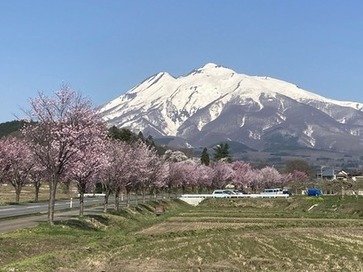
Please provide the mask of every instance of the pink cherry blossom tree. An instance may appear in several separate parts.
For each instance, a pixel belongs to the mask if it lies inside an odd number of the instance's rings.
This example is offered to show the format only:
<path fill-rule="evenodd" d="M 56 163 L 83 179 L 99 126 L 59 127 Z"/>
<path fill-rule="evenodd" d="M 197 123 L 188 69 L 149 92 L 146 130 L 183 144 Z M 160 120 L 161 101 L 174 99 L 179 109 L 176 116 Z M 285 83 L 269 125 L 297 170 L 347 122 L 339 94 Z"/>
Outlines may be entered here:
<path fill-rule="evenodd" d="M 104 209 L 105 214 L 108 208 L 109 197 L 114 190 L 119 176 L 118 165 L 120 157 L 120 149 L 118 145 L 120 142 L 116 140 L 107 140 L 105 144 L 105 154 L 107 162 L 101 170 L 100 175 L 101 183 L 102 181 L 103 191 L 105 192 Z"/>
<path fill-rule="evenodd" d="M 156 199 L 156 195 L 160 190 L 163 186 L 166 176 L 163 159 L 159 156 L 155 155 L 154 159 L 152 159 L 149 163 L 150 170 L 151 172 L 149 176 L 149 188 L 150 198 L 154 197 Z M 143 195 L 143 199 L 145 199 L 145 195 Z"/>
<path fill-rule="evenodd" d="M 194 162 L 190 160 L 185 160 L 187 161 L 183 161 L 175 163 L 174 172 L 177 184 L 177 188 L 178 187 L 182 188 L 182 194 L 186 193 L 186 191 L 190 190 L 197 185 L 197 178 L 198 178 L 196 170 L 197 170 L 197 164 Z"/>
<path fill-rule="evenodd" d="M 292 182 L 292 174 L 290 173 L 284 173 L 282 174 L 281 175 L 281 185 L 283 188 Z"/>
<path fill-rule="evenodd" d="M 166 188 L 170 199 L 172 192 L 176 193 L 177 188 L 180 188 L 185 175 L 184 171 L 182 169 L 182 165 L 181 167 L 180 162 L 169 162 L 168 165 L 168 172 L 167 179 L 165 185 Z"/>
<path fill-rule="evenodd" d="M 253 169 L 252 172 L 252 177 L 250 183 L 249 181 L 249 186 L 251 189 L 251 191 L 255 193 L 256 192 L 261 188 L 263 187 L 263 185 L 264 177 L 260 169 Z"/>
<path fill-rule="evenodd" d="M 234 170 L 233 184 L 234 184 L 236 188 L 246 188 L 249 184 L 253 178 L 254 172 L 251 167 L 250 164 L 242 161 L 234 161 L 231 165 L 233 172 Z"/>
<path fill-rule="evenodd" d="M 100 175 L 101 169 L 106 163 L 105 148 L 106 132 L 104 126 L 99 125 L 98 129 L 96 126 L 91 132 L 90 130 L 87 139 L 88 144 L 81 145 L 76 155 L 72 157 L 71 161 L 67 169 L 66 173 L 69 178 L 77 184 L 78 192 L 80 196 L 80 216 L 83 216 L 84 212 L 84 194 L 92 190 L 98 180 Z"/>
<path fill-rule="evenodd" d="M 196 168 L 195 174 L 197 175 L 196 180 L 197 178 L 197 184 L 198 192 L 202 192 L 205 189 L 210 189 L 212 186 L 213 174 L 213 170 L 211 167 L 201 164 Z"/>
<path fill-rule="evenodd" d="M 155 153 L 144 143 L 142 141 L 138 141 L 131 143 L 122 142 L 115 140 L 111 143 L 111 148 L 108 148 L 109 165 L 105 170 L 102 176 L 103 183 L 107 193 L 113 191 L 115 194 L 115 209 L 119 211 L 120 195 L 126 192 L 126 205 L 130 206 L 131 192 L 135 192 L 136 193 L 141 190 L 144 194 L 150 187 L 151 182 L 154 169 L 151 168 L 156 164 Z"/>
<path fill-rule="evenodd" d="M 194 192 L 193 191 L 198 187 L 199 183 L 199 179 L 200 177 L 199 173 L 199 169 L 200 163 L 196 163 L 196 162 L 192 160 L 188 160 L 184 162 L 185 166 L 186 175 L 186 179 L 184 183 L 186 190 Z"/>
<path fill-rule="evenodd" d="M 147 182 L 149 172 L 148 163 L 150 153 L 149 152 L 147 145 L 140 140 L 135 142 L 131 143 L 128 151 L 127 162 L 128 175 L 123 177 L 123 186 L 126 191 L 126 197 L 127 197 L 126 201 L 127 207 L 129 207 L 131 198 L 131 192 L 134 191 L 135 193 L 135 197 L 136 205 L 138 200 L 137 196 L 138 190 L 146 190 L 148 181 Z"/>
<path fill-rule="evenodd" d="M 36 161 L 38 160 L 33 160 L 34 165 L 30 171 L 29 174 L 29 182 L 33 184 L 34 188 L 34 201 L 38 203 L 39 197 L 40 188 L 43 182 L 46 178 L 46 172 L 43 166 L 39 165 L 40 164 Z"/>
<path fill-rule="evenodd" d="M 300 182 L 307 181 L 309 179 L 308 175 L 304 172 L 296 170 L 294 170 L 291 174 L 291 181 L 295 181 Z"/>
<path fill-rule="evenodd" d="M 169 177 L 170 163 L 162 159 L 161 158 L 161 163 L 157 178 L 154 180 L 152 189 L 154 193 L 155 198 L 156 196 L 156 191 L 163 191 L 167 190 L 168 186 Z"/>
<path fill-rule="evenodd" d="M 212 189 L 221 188 L 222 188 L 233 181 L 234 174 L 230 164 L 224 161 L 219 160 L 221 161 L 214 162 L 212 165 L 213 170 Z"/>
<path fill-rule="evenodd" d="M 163 178 L 163 166 L 161 158 L 157 155 L 156 151 L 145 144 L 145 143 L 141 142 L 138 149 L 139 163 L 138 161 L 140 174 L 139 176 L 138 183 L 136 187 L 141 190 L 143 199 L 143 203 L 145 203 L 146 194 L 147 192 L 151 193 L 151 191 L 155 188 L 155 184 L 158 180 Z"/>
<path fill-rule="evenodd" d="M 30 108 L 27 112 L 29 117 L 33 122 L 28 124 L 23 131 L 24 136 L 30 144 L 33 154 L 40 165 L 44 167 L 48 177 L 49 189 L 48 222 L 52 225 L 54 224 L 54 208 L 55 204 L 57 187 L 63 176 L 68 166 L 75 161 L 80 150 L 90 144 L 90 140 L 94 136 L 100 125 L 100 121 L 90 102 L 67 86 L 63 86 L 59 91 L 55 92 L 54 97 L 48 97 L 40 93 L 38 97 L 30 99 Z"/>
<path fill-rule="evenodd" d="M 0 167 L 3 171 L 3 178 L 7 181 L 14 187 L 16 195 L 15 202 L 19 203 L 21 191 L 25 184 L 29 182 L 28 177 L 31 170 L 34 164 L 32 154 L 28 145 L 24 140 L 15 138 L 14 137 L 11 137 L 0 140 Z"/>
<path fill-rule="evenodd" d="M 281 174 L 273 167 L 267 166 L 260 170 L 260 174 L 262 175 L 262 179 L 265 187 L 277 186 L 281 186 L 282 182 L 281 178 Z"/>
<path fill-rule="evenodd" d="M 308 175 L 304 172 L 296 170 L 295 170 L 291 173 L 289 173 L 290 178 L 288 182 L 292 190 L 297 194 L 299 190 L 304 190 L 306 186 L 309 179 Z"/>
<path fill-rule="evenodd" d="M 112 192 L 115 194 L 115 209 L 119 211 L 120 198 L 120 194 L 125 187 L 131 172 L 131 164 L 130 155 L 132 151 L 130 144 L 117 140 L 109 140 L 106 145 L 105 150 L 107 159 L 107 163 L 101 172 L 101 179 L 105 192 L 105 199 L 104 212 L 107 212 L 109 197 Z"/>

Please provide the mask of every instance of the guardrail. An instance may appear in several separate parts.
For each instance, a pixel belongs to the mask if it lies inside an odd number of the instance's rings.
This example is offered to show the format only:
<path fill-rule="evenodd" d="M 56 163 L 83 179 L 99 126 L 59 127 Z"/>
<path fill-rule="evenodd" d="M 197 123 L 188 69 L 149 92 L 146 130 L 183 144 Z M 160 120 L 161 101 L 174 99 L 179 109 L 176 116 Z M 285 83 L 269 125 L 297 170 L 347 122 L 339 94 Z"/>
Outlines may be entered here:
<path fill-rule="evenodd" d="M 179 198 L 206 198 L 213 197 L 212 194 L 184 194 Z"/>
<path fill-rule="evenodd" d="M 287 198 L 290 196 L 287 194 L 266 194 L 260 193 L 262 194 L 247 194 L 235 195 L 221 196 L 210 194 L 182 194 L 180 198 L 224 198 Z"/>
<path fill-rule="evenodd" d="M 84 197 L 103 197 L 106 195 L 103 193 L 86 193 L 85 192 Z M 80 194 L 78 194 L 78 197 L 80 197 Z"/>
<path fill-rule="evenodd" d="M 290 196 L 287 194 L 266 194 L 260 193 L 262 194 L 250 194 L 232 195 L 228 195 L 224 196 L 209 194 L 184 194 L 179 197 L 179 199 L 184 201 L 188 203 L 189 204 L 196 206 L 197 205 L 202 201 L 207 198 L 287 198 Z"/>

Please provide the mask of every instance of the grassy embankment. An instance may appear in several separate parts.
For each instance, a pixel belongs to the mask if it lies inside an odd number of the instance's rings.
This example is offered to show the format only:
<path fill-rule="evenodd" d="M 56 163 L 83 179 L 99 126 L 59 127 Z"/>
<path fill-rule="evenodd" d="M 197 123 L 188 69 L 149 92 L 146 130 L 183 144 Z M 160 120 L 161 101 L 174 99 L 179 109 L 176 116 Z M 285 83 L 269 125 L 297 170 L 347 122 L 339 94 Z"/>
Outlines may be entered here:
<path fill-rule="evenodd" d="M 167 208 L 166 213 L 160 216 L 154 216 L 154 209 L 158 202 L 149 202 L 136 208 L 124 210 L 118 214 L 96 215 L 59 222 L 53 227 L 43 224 L 38 227 L 0 235 L 0 271 L 164 271 L 350 271 L 363 271 L 363 198 L 347 197 L 343 199 L 334 196 L 321 198 L 298 197 L 287 199 L 208 199 L 197 207 L 192 207 L 180 201 L 162 201 Z M 308 211 L 315 204 L 319 205 Z"/>

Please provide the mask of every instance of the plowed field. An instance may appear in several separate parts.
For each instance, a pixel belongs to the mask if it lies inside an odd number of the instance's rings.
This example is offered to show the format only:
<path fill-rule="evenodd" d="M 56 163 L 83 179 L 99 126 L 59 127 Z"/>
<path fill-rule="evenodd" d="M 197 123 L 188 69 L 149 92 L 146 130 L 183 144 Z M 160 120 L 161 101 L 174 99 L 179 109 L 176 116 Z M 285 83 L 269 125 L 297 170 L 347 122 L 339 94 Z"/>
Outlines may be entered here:
<path fill-rule="evenodd" d="M 152 204 L 124 211 L 118 214 L 97 216 L 61 222 L 54 227 L 42 226 L 26 231 L 0 236 L 0 262 L 4 267 L 1 271 L 56 271 L 60 272 L 91 271 L 97 272 L 174 271 L 363 271 L 363 198 L 293 198 L 285 200 L 245 200 L 210 199 L 193 208 L 177 201 L 165 201 L 166 213 L 159 216 L 154 215 Z"/>

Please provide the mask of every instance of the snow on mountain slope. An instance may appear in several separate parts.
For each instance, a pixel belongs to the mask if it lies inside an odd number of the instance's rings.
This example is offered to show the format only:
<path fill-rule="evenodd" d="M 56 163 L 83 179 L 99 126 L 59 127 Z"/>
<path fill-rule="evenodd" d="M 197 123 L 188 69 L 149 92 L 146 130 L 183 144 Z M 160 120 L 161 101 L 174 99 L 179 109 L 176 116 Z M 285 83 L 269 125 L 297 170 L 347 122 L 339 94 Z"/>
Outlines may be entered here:
<path fill-rule="evenodd" d="M 231 131 L 238 135 L 237 130 L 242 130 L 241 135 L 246 134 L 243 139 L 238 140 L 239 136 L 234 136 L 234 140 L 242 142 L 256 141 L 262 138 L 264 134 L 275 127 L 293 122 L 287 112 L 292 115 L 297 113 L 290 109 L 302 108 L 296 105 L 300 104 L 305 105 L 303 110 L 312 112 L 311 108 L 317 109 L 320 119 L 330 119 L 339 127 L 339 131 L 359 137 L 363 134 L 363 103 L 337 101 L 326 98 L 300 88 L 290 83 L 268 77 L 252 76 L 237 73 L 232 70 L 209 62 L 204 66 L 184 76 L 174 77 L 165 72 L 159 73 L 147 79 L 137 86 L 115 99 L 100 108 L 99 112 L 103 119 L 111 125 L 115 125 L 119 127 L 128 127 L 136 132 L 140 131 L 155 136 L 175 136 L 197 138 L 200 133 L 217 135 L 222 138 Z M 297 134 L 301 133 L 304 142 L 317 144 L 313 129 L 315 125 L 310 123 L 316 122 L 312 116 L 308 123 L 301 125 Z M 223 133 L 214 130 L 223 128 L 230 130 Z M 353 127 L 342 128 L 341 125 L 349 125 Z M 304 115 L 304 111 L 298 113 Z"/>

